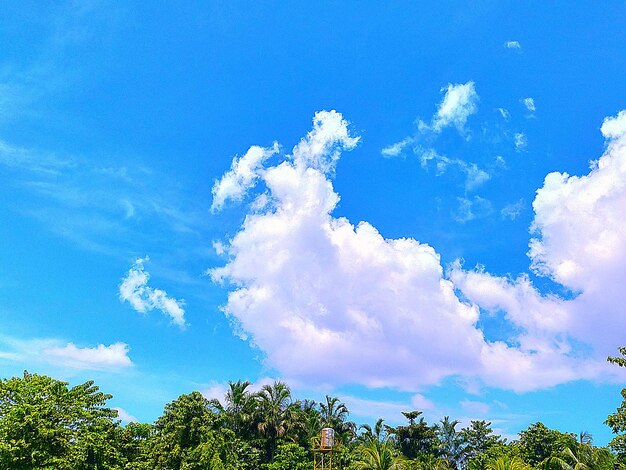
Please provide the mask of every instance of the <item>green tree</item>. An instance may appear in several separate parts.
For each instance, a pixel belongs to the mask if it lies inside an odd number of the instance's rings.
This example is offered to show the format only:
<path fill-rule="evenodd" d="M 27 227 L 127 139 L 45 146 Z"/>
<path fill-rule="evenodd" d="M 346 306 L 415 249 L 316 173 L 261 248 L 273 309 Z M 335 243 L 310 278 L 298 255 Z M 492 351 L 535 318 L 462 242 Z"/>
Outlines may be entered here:
<path fill-rule="evenodd" d="M 521 458 L 527 463 L 534 467 L 538 466 L 542 462 L 552 456 L 562 452 L 565 448 L 576 440 L 573 434 L 563 433 L 556 430 L 552 430 L 546 427 L 541 421 L 530 425 L 526 430 L 520 432 L 520 437 L 518 444 Z"/>
<path fill-rule="evenodd" d="M 307 450 L 296 443 L 288 442 L 284 442 L 278 445 L 273 461 L 265 466 L 264 468 L 268 470 L 307 470 L 313 466 L 309 458 Z"/>
<path fill-rule="evenodd" d="M 284 382 L 277 381 L 270 385 L 265 385 L 256 396 L 257 402 L 257 428 L 266 441 L 266 461 L 271 462 L 273 458 L 279 439 L 283 438 L 294 424 L 297 415 L 296 406 L 292 408 L 292 401 L 291 392 L 288 386 Z"/>
<path fill-rule="evenodd" d="M 197 466 L 197 462 L 203 454 L 198 447 L 210 440 L 210 434 L 216 417 L 209 407 L 210 403 L 198 392 L 192 392 L 181 396 L 174 401 L 166 405 L 162 416 L 158 418 L 154 426 L 154 435 L 152 443 L 151 462 L 155 469 L 177 470 Z"/>
<path fill-rule="evenodd" d="M 455 427 L 459 424 L 459 420 L 450 420 L 448 416 L 445 416 L 437 427 L 437 432 L 440 442 L 440 446 L 441 456 L 446 459 L 452 468 L 458 468 L 464 463 L 465 449 L 466 443 L 462 434 L 457 431 Z"/>
<path fill-rule="evenodd" d="M 357 456 L 353 467 L 360 470 L 401 470 L 406 468 L 407 463 L 405 458 L 397 453 L 391 444 L 388 438 L 382 440 L 372 439 L 367 443 L 362 445 L 357 448 Z"/>
<path fill-rule="evenodd" d="M 487 466 L 487 470 L 531 470 L 531 466 L 518 457 L 502 456 L 490 462 Z"/>
<path fill-rule="evenodd" d="M 391 435 L 392 433 L 403 455 L 409 459 L 419 459 L 423 460 L 429 456 L 433 456 L 437 455 L 440 442 L 437 436 L 436 427 L 428 425 L 424 418 L 419 416 L 423 413 L 419 411 L 403 412 L 403 414 L 409 421 L 408 425 L 388 429 Z"/>
<path fill-rule="evenodd" d="M 609 442 L 609 447 L 616 453 L 618 461 L 623 464 L 626 464 L 626 388 L 621 389 L 622 402 L 615 412 L 609 415 L 605 422 L 616 436 Z M 621 347 L 617 349 L 622 357 L 608 357 L 607 361 L 622 367 L 626 367 L 626 347 Z"/>
<path fill-rule="evenodd" d="M 68 389 L 68 384 L 45 376 L 24 372 L 23 376 L 0 381 L 0 468 L 10 468 L 15 470 L 41 468 L 70 469 L 109 469 L 122 464 L 122 457 L 117 447 L 117 440 L 120 435 L 116 411 L 105 406 L 111 396 L 103 393 L 90 381 Z"/>
<path fill-rule="evenodd" d="M 550 457 L 542 463 L 542 468 L 550 470 L 610 470 L 613 466 L 614 458 L 607 449 L 593 447 L 590 440 L 585 442 L 571 442 L 559 453 Z"/>
<path fill-rule="evenodd" d="M 494 452 L 489 452 L 492 450 L 501 449 L 507 440 L 493 433 L 490 422 L 483 420 L 474 420 L 470 422 L 470 426 L 462 429 L 461 434 L 465 442 L 465 454 L 467 467 L 471 470 L 485 470 L 487 467 L 487 462 L 494 457 Z M 501 450 L 498 450 L 497 454 L 502 454 Z"/>

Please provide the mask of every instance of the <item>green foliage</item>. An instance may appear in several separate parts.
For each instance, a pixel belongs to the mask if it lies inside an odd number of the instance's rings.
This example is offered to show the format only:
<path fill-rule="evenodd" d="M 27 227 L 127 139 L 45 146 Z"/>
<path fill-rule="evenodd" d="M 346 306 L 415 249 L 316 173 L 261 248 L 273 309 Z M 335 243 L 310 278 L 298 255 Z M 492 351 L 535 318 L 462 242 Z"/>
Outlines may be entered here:
<path fill-rule="evenodd" d="M 393 434 L 402 454 L 408 459 L 419 459 L 426 456 L 437 454 L 440 446 L 440 442 L 437 436 L 437 430 L 436 426 L 429 426 L 423 417 L 419 416 L 423 413 L 419 411 L 403 412 L 403 414 L 409 421 L 408 425 L 389 429 L 390 434 Z M 415 420 L 420 417 L 419 421 Z"/>
<path fill-rule="evenodd" d="M 510 451 L 505 444 L 506 440 L 494 434 L 491 428 L 491 422 L 474 420 L 470 422 L 470 426 L 461 430 L 461 436 L 465 443 L 465 455 L 467 468 L 470 470 L 486 470 L 488 462 L 504 456 Z"/>
<path fill-rule="evenodd" d="M 370 441 L 362 445 L 357 448 L 357 458 L 353 465 L 354 468 L 360 470 L 400 470 L 406 468 L 407 463 L 405 458 L 398 455 L 388 439 L 380 441 L 376 439 L 371 439 Z"/>
<path fill-rule="evenodd" d="M 24 372 L 23 377 L 0 381 L 0 467 L 18 470 L 38 468 L 73 469 L 109 469 L 121 464 L 122 457 L 116 445 L 120 427 L 112 420 L 117 417 L 117 412 L 104 406 L 111 396 L 101 393 L 92 381 L 70 388 L 67 383 L 44 376 Z"/>
<path fill-rule="evenodd" d="M 610 414 L 605 422 L 617 436 L 609 443 L 609 447 L 616 453 L 618 461 L 622 464 L 626 464 L 626 388 L 621 390 L 622 402 L 621 404 L 614 413 Z M 622 357 L 608 357 L 607 361 L 611 363 L 616 364 L 621 367 L 626 367 L 626 347 L 620 347 L 618 349 Z"/>
<path fill-rule="evenodd" d="M 561 452 L 571 444 L 575 442 L 574 434 L 562 433 L 556 430 L 552 430 L 546 427 L 541 421 L 530 425 L 528 429 L 520 432 L 520 438 L 518 443 L 521 458 L 527 463 L 534 467 L 538 466 L 542 462 L 552 456 Z"/>
<path fill-rule="evenodd" d="M 463 437 L 463 435 L 456 430 L 456 426 L 459 424 L 459 420 L 450 420 L 448 416 L 445 416 L 437 427 L 437 432 L 440 442 L 440 451 L 441 455 L 448 463 L 451 468 L 458 468 L 464 463 L 465 455 L 466 442 Z"/>
<path fill-rule="evenodd" d="M 266 464 L 264 468 L 268 470 L 307 470 L 312 467 L 312 463 L 309 458 L 307 450 L 295 443 L 282 443 L 278 445 L 276 453 L 272 462 L 268 464 Z"/>
<path fill-rule="evenodd" d="M 520 440 L 510 444 L 494 433 L 489 421 L 472 421 L 468 427 L 457 431 L 458 421 L 446 417 L 437 425 L 429 425 L 418 410 L 404 413 L 409 424 L 389 428 L 381 418 L 373 426 L 362 425 L 358 436 L 347 408 L 338 398 L 327 396 L 324 403 L 294 400 L 287 385 L 279 381 L 264 387 L 257 393 L 249 392 L 250 382 L 231 382 L 223 402 L 205 399 L 198 391 L 183 395 L 165 406 L 163 413 L 154 424 L 130 423 L 121 428 L 116 411 L 105 406 L 111 395 L 103 394 L 91 381 L 71 388 L 65 382 L 25 372 L 24 376 L 0 381 L 0 469 L 95 470 L 303 470 L 312 468 L 312 448 L 319 444 L 320 429 L 326 426 L 334 428 L 339 445 L 333 456 L 334 468 L 349 470 L 528 470 L 532 467 L 543 470 L 611 470 L 615 458 L 608 450 L 593 447 L 590 434 L 582 433 L 578 436 L 549 429 L 541 423 L 536 423 L 520 433 Z M 626 391 L 622 392 L 624 403 L 606 420 L 614 432 L 620 434 L 610 443 L 621 459 L 626 453 Z"/>
<path fill-rule="evenodd" d="M 531 466 L 518 457 L 502 456 L 498 458 L 489 462 L 487 466 L 487 470 L 531 470 Z"/>

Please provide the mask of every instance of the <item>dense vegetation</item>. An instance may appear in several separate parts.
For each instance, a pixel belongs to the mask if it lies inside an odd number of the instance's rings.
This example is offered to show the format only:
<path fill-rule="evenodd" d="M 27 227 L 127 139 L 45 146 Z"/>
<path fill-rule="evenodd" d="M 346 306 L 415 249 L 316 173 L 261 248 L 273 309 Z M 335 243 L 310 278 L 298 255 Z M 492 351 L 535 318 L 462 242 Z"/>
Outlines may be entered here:
<path fill-rule="evenodd" d="M 445 416 L 440 422 L 428 424 L 419 411 L 405 412 L 406 424 L 395 427 L 385 425 L 382 419 L 373 426 L 358 426 L 349 419 L 348 408 L 336 398 L 328 396 L 323 403 L 294 400 L 287 385 L 281 382 L 265 386 L 258 393 L 252 393 L 248 382 L 233 382 L 222 402 L 205 398 L 198 391 L 187 394 L 166 405 L 163 414 L 153 424 L 133 423 L 121 426 L 116 411 L 105 406 L 111 396 L 103 393 L 91 382 L 69 388 L 67 383 L 45 376 L 25 372 L 23 376 L 0 381 L 0 469 L 230 469 L 297 470 L 313 468 L 312 449 L 322 427 L 333 427 L 340 445 L 335 455 L 334 466 L 345 469 L 520 470 L 535 468 L 550 470 L 611 470 L 615 462 L 626 462 L 624 438 L 620 434 L 611 444 L 613 451 L 593 446 L 590 435 L 583 433 L 577 435 L 551 430 L 538 421 L 520 433 L 517 441 L 509 442 L 495 434 L 488 421 L 472 421 L 468 427 L 459 430 L 459 422 Z M 626 431 L 626 391 L 624 404 L 606 420 L 617 434 Z M 611 358 L 619 364 L 621 358 Z"/>

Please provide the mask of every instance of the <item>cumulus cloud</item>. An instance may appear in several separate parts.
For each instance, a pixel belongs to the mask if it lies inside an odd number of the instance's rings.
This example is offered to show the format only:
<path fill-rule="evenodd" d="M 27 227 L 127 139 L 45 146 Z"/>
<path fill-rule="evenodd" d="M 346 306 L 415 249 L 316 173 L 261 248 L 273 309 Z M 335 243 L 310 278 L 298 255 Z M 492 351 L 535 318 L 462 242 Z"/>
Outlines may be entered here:
<path fill-rule="evenodd" d="M 441 91 L 445 93 L 444 97 L 438 108 L 436 113 L 433 118 L 430 128 L 435 132 L 439 132 L 444 128 L 453 125 L 462 132 L 469 116 L 473 114 L 477 111 L 478 94 L 476 92 L 474 82 L 471 81 L 464 84 L 448 84 L 447 88 L 442 88 Z"/>
<path fill-rule="evenodd" d="M 614 348 L 620 339 L 626 323 L 622 307 L 626 302 L 622 280 L 626 278 L 626 111 L 621 111 L 617 116 L 605 119 L 601 131 L 607 142 L 606 151 L 598 161 L 592 163 L 591 171 L 586 175 L 579 177 L 557 172 L 548 174 L 533 203 L 535 214 L 532 229 L 535 235 L 531 241 L 529 254 L 534 270 L 581 294 L 575 301 L 576 317 L 572 328 L 579 336 L 594 335 L 599 340 L 605 337 L 605 344 Z"/>
<path fill-rule="evenodd" d="M 607 142 L 606 150 L 587 175 L 577 176 L 556 172 L 548 174 L 533 203 L 535 216 L 531 227 L 534 235 L 530 243 L 529 258 L 536 273 L 550 278 L 570 291 L 572 295 L 561 297 L 539 293 L 526 275 L 513 279 L 494 276 L 480 270 L 467 272 L 457 268 L 453 269 L 450 278 L 470 301 L 493 314 L 501 314 L 524 332 L 516 337 L 520 352 L 543 351 L 548 368 L 556 375 L 550 380 L 560 382 L 577 378 L 591 378 L 618 372 L 604 369 L 604 359 L 623 343 L 623 333 L 626 323 L 623 308 L 626 301 L 623 285 L 626 272 L 626 112 L 622 111 L 617 116 L 605 119 L 601 130 Z M 567 367 L 564 358 L 576 359 L 579 365 L 574 369 Z"/>
<path fill-rule="evenodd" d="M 258 178 L 258 172 L 261 168 L 264 161 L 279 151 L 278 145 L 275 141 L 271 148 L 265 148 L 258 146 L 253 146 L 241 157 L 235 157 L 232 162 L 230 170 L 224 174 L 220 180 L 216 181 L 212 189 L 213 199 L 211 209 L 213 211 L 220 210 L 228 199 L 239 200 L 243 197 L 247 190 L 254 186 Z"/>
<path fill-rule="evenodd" d="M 94 347 L 80 347 L 71 342 L 65 343 L 59 340 L 49 338 L 25 340 L 2 336 L 0 342 L 8 350 L 0 352 L 0 358 L 13 361 L 28 361 L 43 362 L 66 368 L 84 370 L 118 370 L 132 366 L 132 362 L 128 355 L 129 349 L 127 344 L 120 342 L 109 345 L 100 344 Z"/>
<path fill-rule="evenodd" d="M 264 353 L 265 363 L 285 377 L 303 383 L 362 384 L 372 387 L 392 387 L 413 392 L 451 376 L 480 380 L 484 384 L 519 391 L 533 390 L 581 378 L 597 377 L 600 367 L 596 357 L 587 359 L 575 353 L 569 335 L 570 316 L 561 298 L 540 295 L 526 276 L 513 281 L 454 266 L 446 276 L 435 248 L 411 238 L 385 239 L 369 222 L 352 223 L 345 218 L 332 215 L 340 199 L 331 182 L 332 171 L 341 151 L 353 148 L 358 139 L 350 135 L 347 122 L 337 112 L 316 113 L 313 130 L 282 161 L 257 172 L 268 200 L 261 210 L 251 210 L 237 233 L 224 248 L 229 259 L 226 265 L 208 270 L 213 280 L 231 286 L 224 311 L 238 331 Z M 489 315 L 502 315 L 513 331 L 507 340 L 490 341 L 478 325 L 481 307 Z M 487 206 L 487 202 L 476 198 L 469 200 L 474 217 L 475 204 Z M 608 122 L 609 133 L 621 127 Z"/>
<path fill-rule="evenodd" d="M 521 48 L 521 44 L 517 41 L 513 40 L 509 40 L 504 43 L 504 47 L 508 49 L 513 49 L 520 50 Z"/>
<path fill-rule="evenodd" d="M 126 275 L 119 287 L 119 297 L 121 301 L 127 301 L 138 313 L 145 313 L 155 309 L 160 311 L 171 318 L 171 322 L 182 328 L 185 328 L 184 308 L 184 300 L 178 300 L 168 296 L 165 291 L 148 286 L 150 275 L 144 268 L 144 263 L 150 259 L 146 257 L 143 259 L 137 259 Z"/>

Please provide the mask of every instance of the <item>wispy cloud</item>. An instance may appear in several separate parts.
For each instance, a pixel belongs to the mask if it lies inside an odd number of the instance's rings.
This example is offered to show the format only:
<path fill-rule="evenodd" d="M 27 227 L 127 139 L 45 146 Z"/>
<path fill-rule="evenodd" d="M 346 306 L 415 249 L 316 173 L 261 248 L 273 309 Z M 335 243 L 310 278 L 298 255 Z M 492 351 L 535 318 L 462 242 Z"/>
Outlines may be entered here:
<path fill-rule="evenodd" d="M 458 203 L 458 207 L 453 213 L 453 219 L 460 223 L 466 223 L 475 219 L 484 217 L 490 215 L 493 210 L 491 202 L 488 200 L 479 196 L 475 196 L 471 199 L 464 197 L 457 198 Z"/>
<path fill-rule="evenodd" d="M 520 42 L 519 42 L 515 40 L 509 40 L 504 43 L 504 47 L 508 49 L 512 49 L 521 50 L 522 47 L 521 46 Z"/>
<path fill-rule="evenodd" d="M 520 100 L 520 101 L 530 113 L 529 117 L 535 116 L 534 115 L 535 110 L 536 112 L 536 107 L 534 99 L 531 97 L 527 97 Z"/>
<path fill-rule="evenodd" d="M 490 179 L 490 174 L 473 163 L 468 163 L 459 159 L 450 158 L 446 156 L 438 154 L 434 149 L 425 149 L 420 156 L 420 161 L 423 168 L 427 169 L 430 162 L 434 162 L 438 176 L 445 173 L 448 167 L 455 167 L 465 174 L 465 191 L 472 191 Z"/>
<path fill-rule="evenodd" d="M 514 134 L 514 143 L 516 151 L 520 152 L 525 150 L 528 144 L 527 138 L 525 134 L 523 132 L 519 132 Z"/>
<path fill-rule="evenodd" d="M 500 212 L 502 217 L 507 219 L 514 220 L 521 214 L 525 207 L 525 203 L 523 197 L 517 201 L 513 203 L 507 205 L 502 208 Z"/>
<path fill-rule="evenodd" d="M 405 148 L 413 143 L 414 139 L 410 137 L 407 137 L 402 140 L 396 143 L 390 145 L 386 147 L 381 150 L 381 154 L 385 157 L 396 157 L 402 154 Z"/>
<path fill-rule="evenodd" d="M 138 313 L 144 313 L 156 309 L 169 316 L 172 322 L 181 328 L 185 328 L 185 322 L 184 300 L 178 300 L 168 296 L 165 291 L 148 286 L 150 275 L 144 268 L 144 263 L 149 260 L 147 257 L 143 259 L 137 259 L 123 280 L 119 287 L 119 297 L 121 301 L 127 301 Z"/>

